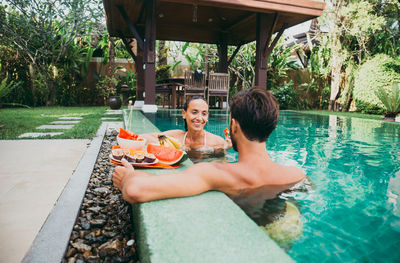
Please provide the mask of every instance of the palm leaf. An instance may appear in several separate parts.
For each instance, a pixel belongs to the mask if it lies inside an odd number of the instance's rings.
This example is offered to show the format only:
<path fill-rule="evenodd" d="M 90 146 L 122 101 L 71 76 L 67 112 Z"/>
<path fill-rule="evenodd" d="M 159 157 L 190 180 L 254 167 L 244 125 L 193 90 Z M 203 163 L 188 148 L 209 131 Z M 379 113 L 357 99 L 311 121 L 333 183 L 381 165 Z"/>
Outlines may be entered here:
<path fill-rule="evenodd" d="M 379 87 L 375 90 L 375 94 L 385 107 L 387 111 L 392 113 L 396 113 L 400 111 L 400 83 L 394 83 L 391 87 L 389 94 L 383 87 Z"/>
<path fill-rule="evenodd" d="M 6 96 L 10 93 L 14 86 L 13 87 L 14 82 L 13 81 L 9 81 L 11 82 L 7 84 L 8 78 L 7 76 L 6 78 L 1 81 L 0 86 L 0 100 Z"/>

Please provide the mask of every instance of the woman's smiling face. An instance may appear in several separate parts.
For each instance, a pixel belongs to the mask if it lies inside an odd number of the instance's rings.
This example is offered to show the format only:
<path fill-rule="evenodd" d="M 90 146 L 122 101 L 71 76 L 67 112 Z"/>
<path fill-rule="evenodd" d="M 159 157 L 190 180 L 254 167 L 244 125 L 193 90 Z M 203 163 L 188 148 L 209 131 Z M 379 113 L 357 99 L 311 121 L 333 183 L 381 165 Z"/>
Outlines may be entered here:
<path fill-rule="evenodd" d="M 182 110 L 182 115 L 185 120 L 186 120 L 188 128 L 188 130 L 200 131 L 204 129 L 204 127 L 208 120 L 209 112 L 209 108 L 207 103 L 202 99 L 195 99 L 190 101 L 187 110 L 188 111 Z"/>

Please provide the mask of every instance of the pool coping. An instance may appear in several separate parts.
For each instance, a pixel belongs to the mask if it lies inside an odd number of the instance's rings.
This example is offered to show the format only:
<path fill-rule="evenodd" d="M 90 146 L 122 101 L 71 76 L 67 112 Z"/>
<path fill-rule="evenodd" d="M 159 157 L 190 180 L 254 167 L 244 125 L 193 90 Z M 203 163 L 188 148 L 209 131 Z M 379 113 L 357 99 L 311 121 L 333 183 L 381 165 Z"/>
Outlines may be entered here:
<path fill-rule="evenodd" d="M 195 196 L 155 201 L 146 203 L 132 205 L 132 212 L 139 258 L 141 263 L 152 262 L 257 262 L 295 262 L 287 254 L 228 197 L 221 192 L 211 191 Z M 132 114 L 134 125 L 132 131 L 136 133 L 157 132 L 158 130 L 140 111 L 134 110 Z M 146 169 L 144 170 L 154 174 L 167 173 L 171 170 L 161 169 Z M 191 160 L 186 160 L 178 170 L 183 170 L 192 165 Z M 124 111 L 125 125 L 128 120 L 128 112 Z"/>

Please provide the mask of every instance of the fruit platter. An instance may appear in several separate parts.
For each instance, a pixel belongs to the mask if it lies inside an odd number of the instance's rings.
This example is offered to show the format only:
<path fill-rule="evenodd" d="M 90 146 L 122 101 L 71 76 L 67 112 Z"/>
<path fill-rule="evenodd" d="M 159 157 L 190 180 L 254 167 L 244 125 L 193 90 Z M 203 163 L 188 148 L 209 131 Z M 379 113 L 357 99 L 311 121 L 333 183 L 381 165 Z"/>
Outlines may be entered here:
<path fill-rule="evenodd" d="M 115 162 L 121 162 L 123 157 L 124 158 L 131 164 L 137 166 L 147 165 L 151 165 L 157 163 L 158 161 L 154 154 L 147 153 L 144 151 L 133 151 L 129 149 L 113 148 L 110 155 L 109 158 Z"/>
<path fill-rule="evenodd" d="M 187 159 L 187 155 L 185 151 L 177 148 L 181 145 L 173 138 L 163 135 L 158 136 L 160 144 L 145 144 L 146 140 L 131 132 L 121 128 L 117 137 L 118 145 L 114 146 L 113 147 L 109 156 L 111 162 L 117 165 L 122 165 L 122 159 L 126 159 L 130 164 L 136 167 L 167 168 L 176 168 L 180 166 L 180 163 Z M 121 140 L 129 140 L 128 142 Z"/>

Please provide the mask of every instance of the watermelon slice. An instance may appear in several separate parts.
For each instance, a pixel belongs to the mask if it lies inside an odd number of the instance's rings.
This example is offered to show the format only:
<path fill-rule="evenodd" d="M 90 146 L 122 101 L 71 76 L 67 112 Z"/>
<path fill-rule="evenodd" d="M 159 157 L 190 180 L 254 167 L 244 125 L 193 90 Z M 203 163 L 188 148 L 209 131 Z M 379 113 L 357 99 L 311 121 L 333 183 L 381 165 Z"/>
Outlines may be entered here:
<path fill-rule="evenodd" d="M 150 144 L 148 144 L 147 148 L 147 152 L 155 155 L 159 162 L 164 164 L 171 165 L 175 164 L 181 161 L 183 161 L 187 159 L 187 155 L 185 151 L 180 150 L 158 145 Z"/>

